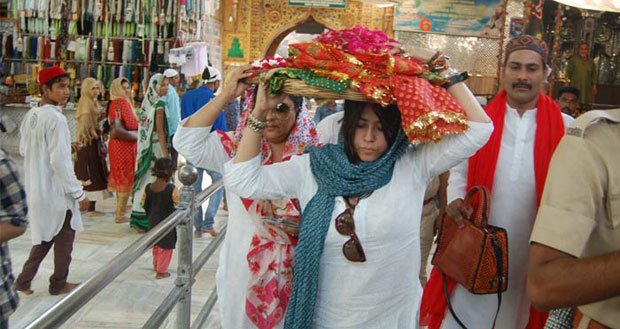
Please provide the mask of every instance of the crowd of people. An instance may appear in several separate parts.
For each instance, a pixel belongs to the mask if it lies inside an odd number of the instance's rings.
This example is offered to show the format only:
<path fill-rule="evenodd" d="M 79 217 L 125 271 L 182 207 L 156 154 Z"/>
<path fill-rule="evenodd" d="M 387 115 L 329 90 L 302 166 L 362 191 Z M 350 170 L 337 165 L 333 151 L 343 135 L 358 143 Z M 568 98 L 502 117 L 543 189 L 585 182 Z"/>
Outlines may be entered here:
<path fill-rule="evenodd" d="M 100 107 L 98 82 L 91 78 L 84 80 L 76 114 L 78 129 L 74 145 L 61 107 L 69 96 L 67 74 L 57 66 L 40 71 L 41 103 L 30 110 L 22 122 L 20 152 L 24 157 L 24 187 L 8 155 L 0 151 L 0 176 L 2 200 L 0 211 L 0 280 L 0 329 L 8 327 L 7 317 L 17 307 L 18 291 L 32 295 L 31 283 L 43 258 L 54 245 L 54 269 L 48 290 L 52 295 L 67 293 L 77 286 L 67 281 L 75 232 L 82 230 L 81 208 L 87 216 L 101 216 L 94 206 L 111 192 L 116 193 L 115 223 L 127 223 L 138 232 L 146 232 L 173 212 L 180 196 L 171 179 L 178 163 L 177 153 L 200 171 L 195 190 L 200 191 L 204 172 L 214 180 L 224 177 L 224 189 L 211 197 L 207 211 L 198 211 L 194 219 L 195 237 L 216 236 L 214 218 L 224 193 L 228 212 L 228 228 L 219 256 L 216 282 L 222 327 L 227 329 L 386 328 L 502 328 L 620 328 L 620 163 L 616 155 L 620 141 L 620 110 L 590 111 L 575 120 L 580 100 L 597 91 L 586 82 L 587 92 L 570 85 L 559 90 L 556 101 L 543 93 L 548 73 L 548 46 L 536 37 L 521 35 L 508 41 L 500 78 L 504 87 L 484 109 L 454 69 L 444 71 L 447 93 L 463 108 L 469 129 L 462 133 L 442 137 L 440 142 L 411 145 L 401 127 L 401 113 L 395 104 L 384 107 L 369 101 L 325 102 L 312 119 L 307 98 L 285 94 L 271 95 L 264 75 L 259 85 L 251 85 L 245 80 L 254 74 L 246 64 L 229 73 L 224 87 L 219 70 L 206 66 L 197 88 L 181 93 L 178 72 L 172 69 L 151 76 L 140 108 L 135 107 L 129 80 L 120 77 L 112 83 L 107 110 Z M 446 217 L 462 226 L 472 215 L 472 207 L 463 200 L 468 190 L 480 184 L 490 190 L 490 224 L 506 229 L 509 249 L 507 289 L 501 296 L 501 308 L 496 294 L 476 295 L 435 268 L 426 273 L 436 231 L 436 219 Z M 6 241 L 22 234 L 30 226 L 33 248 L 14 284 Z M 153 247 L 153 268 L 158 279 L 165 278 L 176 241 L 174 230 Z M 400 50 L 425 63 L 437 57 L 433 50 L 402 46 Z M 125 216 L 130 198 L 132 203 L 130 218 Z M 72 145 L 78 159 L 72 164 Z"/>

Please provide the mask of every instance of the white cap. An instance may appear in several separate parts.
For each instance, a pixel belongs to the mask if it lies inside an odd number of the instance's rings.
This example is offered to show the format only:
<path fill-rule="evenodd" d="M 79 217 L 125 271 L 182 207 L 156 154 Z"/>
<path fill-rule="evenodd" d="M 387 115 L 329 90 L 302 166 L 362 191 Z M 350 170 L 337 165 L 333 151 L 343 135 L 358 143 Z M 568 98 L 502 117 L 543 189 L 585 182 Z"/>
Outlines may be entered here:
<path fill-rule="evenodd" d="M 204 70 L 202 74 L 203 83 L 208 84 L 208 83 L 212 83 L 219 80 L 221 81 L 221 76 L 219 70 L 211 66 L 207 66 Z"/>
<path fill-rule="evenodd" d="M 166 78 L 170 78 L 174 77 L 178 75 L 178 72 L 176 70 L 172 69 L 166 69 L 163 74 Z"/>

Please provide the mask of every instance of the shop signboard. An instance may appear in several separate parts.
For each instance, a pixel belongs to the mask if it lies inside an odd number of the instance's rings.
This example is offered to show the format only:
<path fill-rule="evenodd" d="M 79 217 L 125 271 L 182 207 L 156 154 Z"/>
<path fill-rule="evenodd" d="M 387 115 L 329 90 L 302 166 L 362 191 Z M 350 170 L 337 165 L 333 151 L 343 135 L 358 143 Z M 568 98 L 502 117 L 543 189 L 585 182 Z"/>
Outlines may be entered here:
<path fill-rule="evenodd" d="M 400 0 L 395 7 L 394 30 L 405 31 L 439 33 L 453 35 L 499 38 L 505 19 L 505 6 L 503 0 Z"/>
<path fill-rule="evenodd" d="M 290 6 L 311 7 L 332 8 L 336 8 L 345 9 L 347 0 L 289 0 L 288 3 Z"/>

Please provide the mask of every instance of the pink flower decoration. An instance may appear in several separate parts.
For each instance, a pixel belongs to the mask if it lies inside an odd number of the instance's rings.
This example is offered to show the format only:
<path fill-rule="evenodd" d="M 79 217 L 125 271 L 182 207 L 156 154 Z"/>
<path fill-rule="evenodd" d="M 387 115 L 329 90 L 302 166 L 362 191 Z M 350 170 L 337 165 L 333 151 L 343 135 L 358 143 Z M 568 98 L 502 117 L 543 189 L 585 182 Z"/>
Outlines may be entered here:
<path fill-rule="evenodd" d="M 254 286 L 253 289 L 254 293 L 259 296 L 265 294 L 266 290 L 263 286 Z"/>
<path fill-rule="evenodd" d="M 257 307 L 257 311 L 260 313 L 263 313 L 267 311 L 268 307 L 266 304 L 261 304 Z"/>
<path fill-rule="evenodd" d="M 250 270 L 253 274 L 257 274 L 260 270 L 260 264 L 257 262 L 252 262 L 249 264 Z"/>
<path fill-rule="evenodd" d="M 254 235 L 252 239 L 252 246 L 256 246 L 260 243 L 260 239 L 258 235 Z"/>
<path fill-rule="evenodd" d="M 315 38 L 315 40 L 326 44 L 332 44 L 345 51 L 350 53 L 369 52 L 377 54 L 382 53 L 394 47 L 387 43 L 396 42 L 396 41 L 388 37 L 384 32 L 377 30 L 371 30 L 362 26 L 358 25 L 353 28 L 339 31 L 331 30 Z"/>

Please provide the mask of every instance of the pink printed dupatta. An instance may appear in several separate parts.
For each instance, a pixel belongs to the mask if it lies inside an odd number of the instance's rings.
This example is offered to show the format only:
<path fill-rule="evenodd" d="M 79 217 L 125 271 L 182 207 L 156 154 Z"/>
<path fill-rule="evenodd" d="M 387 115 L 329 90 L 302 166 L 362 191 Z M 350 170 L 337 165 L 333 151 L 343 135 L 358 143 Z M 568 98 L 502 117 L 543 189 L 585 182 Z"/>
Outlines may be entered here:
<path fill-rule="evenodd" d="M 247 317 L 260 329 L 273 329 L 283 318 L 288 304 L 292 289 L 293 275 L 293 257 L 297 239 L 276 226 L 266 224 L 261 218 L 266 217 L 273 217 L 298 222 L 301 217 L 301 210 L 298 200 L 294 199 L 274 200 L 253 200 L 241 198 L 242 202 L 256 225 L 256 231 L 253 236 L 247 257 L 248 264 L 250 271 L 250 277 L 247 288 L 245 306 Z M 294 155 L 302 154 L 306 146 L 318 145 L 318 137 L 315 127 L 306 107 L 302 105 L 296 123 L 292 129 L 285 145 L 282 161 L 287 161 Z M 248 91 L 243 113 L 236 131 L 232 134 L 219 131 L 222 144 L 230 157 L 234 157 L 246 125 L 247 118 L 253 107 L 251 103 L 252 91 Z M 268 165 L 274 163 L 272 153 L 269 145 L 263 138 L 261 149 L 261 165 Z"/>

